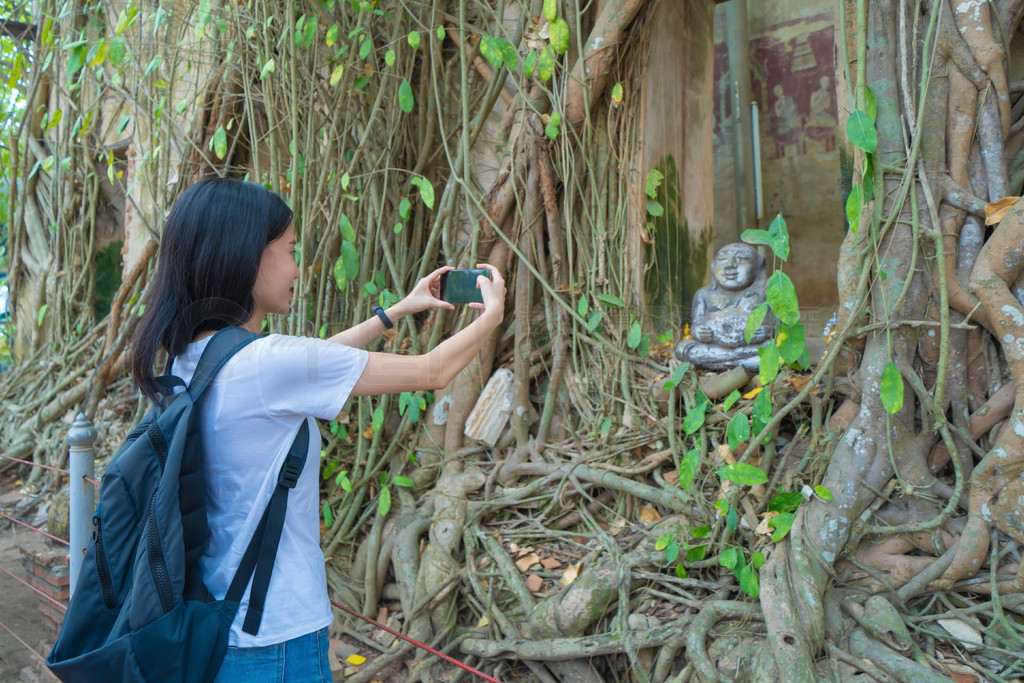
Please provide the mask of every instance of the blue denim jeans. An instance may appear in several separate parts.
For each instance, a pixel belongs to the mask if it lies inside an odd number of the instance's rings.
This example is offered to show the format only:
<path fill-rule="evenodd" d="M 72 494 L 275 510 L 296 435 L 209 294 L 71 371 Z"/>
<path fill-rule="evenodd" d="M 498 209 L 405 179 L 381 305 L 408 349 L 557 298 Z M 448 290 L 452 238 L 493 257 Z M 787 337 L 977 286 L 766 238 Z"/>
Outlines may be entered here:
<path fill-rule="evenodd" d="M 281 643 L 262 647 L 248 648 L 229 647 L 214 683 L 333 683 L 330 667 L 327 628 L 318 631 Z"/>

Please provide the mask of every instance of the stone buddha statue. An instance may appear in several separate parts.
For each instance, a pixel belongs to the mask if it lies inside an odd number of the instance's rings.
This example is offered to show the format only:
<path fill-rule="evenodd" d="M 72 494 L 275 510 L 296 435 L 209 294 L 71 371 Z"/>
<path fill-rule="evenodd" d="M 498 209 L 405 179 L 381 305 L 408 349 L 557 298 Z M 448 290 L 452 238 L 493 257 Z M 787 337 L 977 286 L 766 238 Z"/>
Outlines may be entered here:
<path fill-rule="evenodd" d="M 770 312 L 754 333 L 749 343 L 743 338 L 751 311 L 765 301 L 768 276 L 765 258 L 753 247 L 745 243 L 732 243 L 720 248 L 711 264 L 711 284 L 698 290 L 693 299 L 691 337 L 676 345 L 675 354 L 679 360 L 692 363 L 695 367 L 712 370 L 722 370 L 741 365 L 749 371 L 756 372 L 759 367 L 758 349 L 772 337 L 773 320 Z"/>

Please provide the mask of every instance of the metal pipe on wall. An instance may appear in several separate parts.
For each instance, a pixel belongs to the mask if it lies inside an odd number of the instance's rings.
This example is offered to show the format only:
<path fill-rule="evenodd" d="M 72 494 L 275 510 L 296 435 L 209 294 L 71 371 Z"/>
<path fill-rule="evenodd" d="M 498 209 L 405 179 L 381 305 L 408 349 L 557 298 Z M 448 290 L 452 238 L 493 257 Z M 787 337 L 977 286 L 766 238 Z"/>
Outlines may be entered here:
<path fill-rule="evenodd" d="M 747 10 L 747 0 L 729 0 L 726 6 L 728 60 L 729 68 L 729 100 L 731 107 L 731 122 L 733 137 L 733 150 L 736 224 L 735 233 L 729 235 L 727 241 L 737 241 L 744 230 L 757 227 L 754 190 L 755 176 L 754 151 L 751 110 L 752 98 Z M 727 226 L 720 226 L 721 231 L 729 230 Z"/>

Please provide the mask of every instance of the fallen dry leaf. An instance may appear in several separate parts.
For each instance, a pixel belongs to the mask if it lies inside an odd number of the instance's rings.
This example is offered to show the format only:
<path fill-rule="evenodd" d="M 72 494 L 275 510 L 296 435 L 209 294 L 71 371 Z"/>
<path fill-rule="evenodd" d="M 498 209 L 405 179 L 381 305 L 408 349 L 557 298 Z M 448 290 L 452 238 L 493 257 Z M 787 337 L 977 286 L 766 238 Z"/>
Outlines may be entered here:
<path fill-rule="evenodd" d="M 751 399 L 755 397 L 762 391 L 764 387 L 757 387 L 741 396 L 745 399 Z"/>
<path fill-rule="evenodd" d="M 798 392 L 803 390 L 809 383 L 810 379 L 806 377 L 798 376 L 793 375 L 788 377 L 790 383 Z"/>
<path fill-rule="evenodd" d="M 780 513 L 776 511 L 772 511 L 764 513 L 763 518 L 756 528 L 755 533 L 759 535 L 766 535 L 770 536 L 775 530 L 769 526 L 769 521 Z"/>
<path fill-rule="evenodd" d="M 726 442 L 718 446 L 718 454 L 726 464 L 733 464 L 737 463 L 733 450 Z"/>
<path fill-rule="evenodd" d="M 543 579 L 538 575 L 532 573 L 527 575 L 525 582 L 527 589 L 532 592 L 537 592 L 543 587 Z"/>
<path fill-rule="evenodd" d="M 478 622 L 478 627 L 484 627 L 490 624 L 488 617 L 485 615 L 486 616 L 482 616 Z"/>
<path fill-rule="evenodd" d="M 664 474 L 664 480 L 667 484 L 674 485 L 678 484 L 679 480 L 679 475 L 678 471 L 672 471 Z"/>
<path fill-rule="evenodd" d="M 640 505 L 638 508 L 638 516 L 641 522 L 645 524 L 652 524 L 661 519 L 661 516 L 656 509 L 650 506 Z"/>
<path fill-rule="evenodd" d="M 558 568 L 562 566 L 562 563 L 554 557 L 547 557 L 542 559 L 541 558 L 541 563 L 544 568 L 550 570 Z"/>
<path fill-rule="evenodd" d="M 1000 222 L 1021 197 L 1012 196 L 1008 196 L 986 205 L 985 209 L 986 217 L 985 225 L 990 226 Z"/>
<path fill-rule="evenodd" d="M 522 547 L 517 550 L 517 556 L 521 557 L 534 552 L 534 547 Z"/>
<path fill-rule="evenodd" d="M 614 522 L 611 526 L 609 531 L 613 536 L 617 534 L 626 529 L 627 523 L 624 518 L 620 518 Z"/>
<path fill-rule="evenodd" d="M 364 656 L 357 654 L 353 654 L 347 657 L 345 661 L 350 664 L 356 666 L 363 664 L 367 660 Z"/>
<path fill-rule="evenodd" d="M 521 558 L 515 562 L 516 567 L 522 572 L 526 572 L 531 566 L 540 562 L 539 556 L 535 554 L 530 554 Z"/>
<path fill-rule="evenodd" d="M 582 562 L 573 565 L 569 565 L 562 574 L 561 583 L 563 586 L 567 586 L 574 582 L 577 578 Z"/>

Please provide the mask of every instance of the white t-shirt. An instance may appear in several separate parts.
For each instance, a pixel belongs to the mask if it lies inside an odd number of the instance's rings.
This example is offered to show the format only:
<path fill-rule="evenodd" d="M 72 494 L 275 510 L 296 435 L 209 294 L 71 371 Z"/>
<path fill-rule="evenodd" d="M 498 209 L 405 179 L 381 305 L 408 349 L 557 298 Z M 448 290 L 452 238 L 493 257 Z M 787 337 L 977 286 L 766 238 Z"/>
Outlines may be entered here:
<path fill-rule="evenodd" d="M 286 517 L 257 636 L 242 632 L 250 592 L 247 588 L 230 632 L 229 646 L 257 647 L 278 643 L 317 631 L 332 622 L 319 534 L 319 472 L 321 441 L 313 417 L 330 420 L 339 414 L 366 365 L 368 352 L 323 340 L 270 334 L 253 342 L 233 356 L 217 375 L 200 400 L 200 431 L 203 444 L 207 511 L 211 535 L 199 565 L 202 578 L 215 599 L 223 598 L 277 483 L 279 470 L 304 418 L 310 422 L 308 456 L 296 487 L 289 492 Z M 191 344 L 172 366 L 172 373 L 188 383 L 211 336 Z"/>

